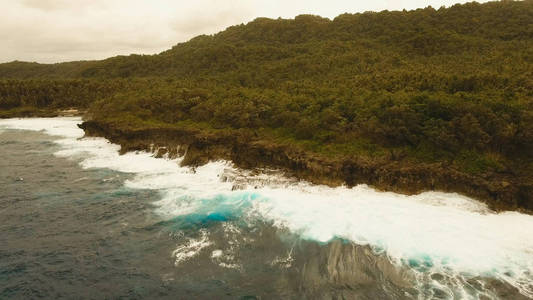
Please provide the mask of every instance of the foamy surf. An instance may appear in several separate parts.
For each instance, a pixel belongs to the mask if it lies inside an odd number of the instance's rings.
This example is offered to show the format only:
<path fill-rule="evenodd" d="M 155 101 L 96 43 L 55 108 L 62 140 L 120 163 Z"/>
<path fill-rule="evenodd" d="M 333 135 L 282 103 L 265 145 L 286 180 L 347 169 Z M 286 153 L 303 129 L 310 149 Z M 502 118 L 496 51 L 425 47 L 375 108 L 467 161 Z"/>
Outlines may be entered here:
<path fill-rule="evenodd" d="M 422 290 L 425 285 L 434 285 L 447 292 L 448 297 L 478 298 L 482 296 L 495 297 L 474 287 L 472 282 L 482 278 L 493 278 L 507 282 L 519 290 L 523 295 L 533 298 L 533 235 L 529 232 L 533 225 L 533 217 L 515 212 L 497 214 L 478 201 L 454 193 L 429 192 L 411 196 L 377 191 L 365 185 L 333 188 L 292 181 L 272 175 L 251 176 L 234 168 L 229 162 L 213 162 L 193 170 L 179 166 L 180 160 L 156 159 L 151 153 L 141 152 L 118 155 L 119 147 L 102 138 L 83 138 L 83 131 L 77 127 L 80 118 L 0 119 L 0 130 L 11 129 L 41 131 L 59 138 L 55 141 L 62 149 L 54 154 L 62 157 L 79 159 L 82 168 L 106 168 L 135 175 L 125 183 L 128 188 L 158 190 L 161 194 L 156 212 L 167 218 L 191 215 L 209 217 L 222 221 L 239 218 L 245 220 L 263 219 L 298 234 L 303 238 L 325 243 L 338 237 L 362 245 L 369 245 L 377 252 L 385 252 L 391 261 L 401 267 L 409 267 L 415 275 Z M 206 232 L 200 238 L 178 248 L 173 254 L 177 265 L 205 250 L 211 245 Z M 231 260 L 223 260 L 231 249 L 209 249 L 213 261 L 221 265 L 236 266 Z M 244 174 L 253 185 L 240 184 L 241 189 L 234 190 L 235 174 Z M 435 279 L 434 274 L 441 276 Z"/>

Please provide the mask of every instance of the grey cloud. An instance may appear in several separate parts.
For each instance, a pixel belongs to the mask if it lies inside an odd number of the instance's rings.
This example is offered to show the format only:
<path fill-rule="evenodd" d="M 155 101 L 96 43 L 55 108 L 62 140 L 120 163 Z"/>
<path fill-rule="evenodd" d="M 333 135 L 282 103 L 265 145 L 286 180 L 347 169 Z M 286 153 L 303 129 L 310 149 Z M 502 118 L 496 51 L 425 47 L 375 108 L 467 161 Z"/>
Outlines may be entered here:
<path fill-rule="evenodd" d="M 205 12 L 186 18 L 182 18 L 172 21 L 170 26 L 176 33 L 189 36 L 203 33 L 208 34 L 217 32 L 226 28 L 227 27 L 249 21 L 253 16 L 252 12 L 246 11 L 224 10 L 210 13 Z"/>
<path fill-rule="evenodd" d="M 105 7 L 105 1 L 97 0 L 92 1 L 90 0 L 75 0 L 77 1 L 67 0 L 22 0 L 22 4 L 27 7 L 41 10 L 46 11 L 63 10 L 68 9 L 76 9 L 76 10 L 92 8 L 101 7 Z"/>
<path fill-rule="evenodd" d="M 135 53 L 152 54 L 160 52 L 200 34 L 211 34 L 245 20 L 253 14 L 248 0 L 228 0 L 223 3 L 213 0 L 198 0 L 194 2 L 187 1 L 161 0 L 148 1 L 140 0 L 77 0 L 0 0 L 0 4 L 4 9 L 0 16 L 0 36 L 3 45 L 0 49 L 0 62 L 15 60 L 37 61 L 46 63 L 82 59 L 101 59 L 111 56 Z"/>

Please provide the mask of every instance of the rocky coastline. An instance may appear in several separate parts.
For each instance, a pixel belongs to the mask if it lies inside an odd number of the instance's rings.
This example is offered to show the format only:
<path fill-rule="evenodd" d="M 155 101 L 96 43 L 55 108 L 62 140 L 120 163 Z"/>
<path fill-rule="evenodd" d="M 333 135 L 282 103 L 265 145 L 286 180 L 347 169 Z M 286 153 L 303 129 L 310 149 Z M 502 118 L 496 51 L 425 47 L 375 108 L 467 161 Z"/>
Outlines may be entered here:
<path fill-rule="evenodd" d="M 0 110 L 0 119 L 11 118 L 20 118 L 39 117 L 43 118 L 62 117 L 80 117 L 84 115 L 87 111 L 74 108 L 62 109 L 40 109 L 32 107 L 24 107 L 10 110 Z"/>
<path fill-rule="evenodd" d="M 232 161 L 237 167 L 245 169 L 272 168 L 278 169 L 287 175 L 306 180 L 312 183 L 333 186 L 345 185 L 350 186 L 364 183 L 381 190 L 407 194 L 415 194 L 425 191 L 435 190 L 458 193 L 475 198 L 485 203 L 492 209 L 498 211 L 519 211 L 527 213 L 533 213 L 533 184 L 505 174 L 491 174 L 487 177 L 473 176 L 449 167 L 441 163 L 433 164 L 409 164 L 395 159 L 372 161 L 358 157 L 337 159 L 324 157 L 269 142 L 254 139 L 248 136 L 229 134 L 214 135 L 197 130 L 158 128 L 137 130 L 120 128 L 108 123 L 88 120 L 79 125 L 85 132 L 86 136 L 94 136 L 103 137 L 121 146 L 121 153 L 132 151 L 155 151 L 157 156 L 167 155 L 173 157 L 183 156 L 182 165 L 191 166 L 200 166 L 210 161 L 222 159 Z"/>

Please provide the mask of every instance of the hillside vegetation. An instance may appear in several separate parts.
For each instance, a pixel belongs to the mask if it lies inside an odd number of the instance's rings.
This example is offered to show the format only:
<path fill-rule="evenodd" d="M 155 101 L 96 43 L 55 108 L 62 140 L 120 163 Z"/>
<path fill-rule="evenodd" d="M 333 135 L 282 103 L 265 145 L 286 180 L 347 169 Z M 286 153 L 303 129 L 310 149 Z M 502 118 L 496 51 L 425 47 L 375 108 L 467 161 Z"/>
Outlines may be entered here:
<path fill-rule="evenodd" d="M 157 55 L 119 56 L 100 61 L 75 62 L 47 65 L 21 62 L 0 64 L 0 116 L 35 114 L 42 110 L 71 107 L 89 108 L 89 119 L 122 129 L 191 128 L 211 133 L 239 134 L 250 139 L 286 145 L 321 156 L 340 159 L 364 157 L 372 161 L 395 161 L 405 165 L 421 163 L 437 163 L 464 173 L 485 178 L 502 177 L 520 184 L 529 194 L 533 172 L 533 0 L 465 4 L 436 9 L 430 7 L 411 11 L 389 11 L 341 15 L 332 20 L 310 15 L 302 15 L 290 20 L 259 18 L 245 25 L 237 25 L 211 36 L 200 36 Z"/>

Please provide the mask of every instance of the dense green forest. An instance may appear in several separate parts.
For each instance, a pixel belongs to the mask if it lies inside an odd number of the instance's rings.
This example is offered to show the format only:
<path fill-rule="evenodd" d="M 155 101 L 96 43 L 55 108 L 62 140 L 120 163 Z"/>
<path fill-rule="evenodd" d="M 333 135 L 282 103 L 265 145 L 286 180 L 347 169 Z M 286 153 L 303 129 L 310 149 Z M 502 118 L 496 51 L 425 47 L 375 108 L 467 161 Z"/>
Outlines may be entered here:
<path fill-rule="evenodd" d="M 229 131 L 276 143 L 288 144 L 320 155 L 338 157 L 363 156 L 372 159 L 393 159 L 408 162 L 442 162 L 469 174 L 507 173 L 530 177 L 533 170 L 533 0 L 465 4 L 436 9 L 430 7 L 411 11 L 390 11 L 343 14 L 331 20 L 311 15 L 302 15 L 290 20 L 259 18 L 247 24 L 233 26 L 215 35 L 197 37 L 160 54 L 120 56 L 100 61 L 73 62 L 48 65 L 22 62 L 0 64 L 0 115 L 31 114 L 43 109 L 78 108 L 89 109 L 88 117 L 120 127 L 138 128 L 191 127 L 212 132 Z"/>

